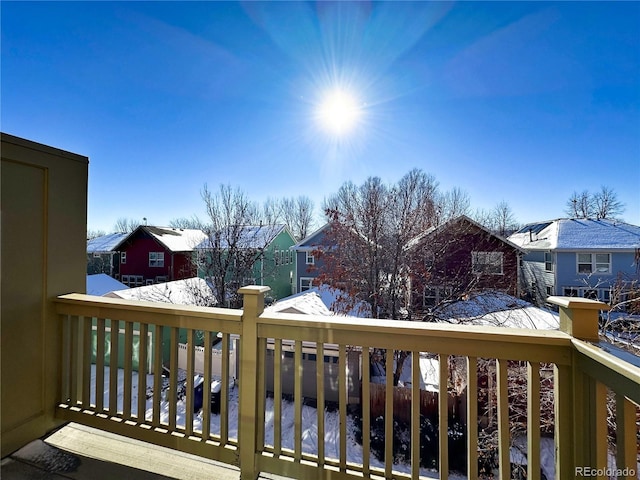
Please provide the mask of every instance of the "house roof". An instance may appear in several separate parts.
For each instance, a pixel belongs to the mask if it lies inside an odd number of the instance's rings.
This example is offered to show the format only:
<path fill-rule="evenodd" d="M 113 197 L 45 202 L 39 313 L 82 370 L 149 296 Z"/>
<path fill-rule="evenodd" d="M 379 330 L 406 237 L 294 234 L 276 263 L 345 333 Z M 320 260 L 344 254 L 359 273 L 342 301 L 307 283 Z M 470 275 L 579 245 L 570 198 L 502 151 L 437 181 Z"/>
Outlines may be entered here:
<path fill-rule="evenodd" d="M 533 250 L 584 250 L 588 249 L 625 250 L 634 250 L 640 247 L 640 227 L 615 220 L 601 219 L 558 219 L 548 221 L 529 224 L 510 236 L 509 240 L 526 249 Z"/>
<path fill-rule="evenodd" d="M 115 251 L 115 247 L 121 243 L 130 234 L 124 233 L 114 233 L 105 235 L 91 239 L 87 241 L 87 253 L 107 253 Z"/>
<path fill-rule="evenodd" d="M 102 296 L 107 293 L 116 290 L 121 290 L 130 288 L 124 284 L 106 274 L 103 273 L 99 274 L 87 275 L 86 280 L 86 292 L 90 295 Z"/>
<path fill-rule="evenodd" d="M 239 235 L 231 232 L 227 235 L 222 234 L 220 238 L 220 248 L 228 248 L 227 237 L 238 235 L 238 246 L 241 248 L 263 248 L 268 245 L 283 231 L 288 231 L 287 225 L 282 224 L 277 224 L 273 225 L 252 225 L 242 226 Z M 211 239 L 206 235 L 195 248 L 200 249 L 204 249 L 211 248 Z M 226 227 L 227 231 L 235 227 Z"/>
<path fill-rule="evenodd" d="M 319 244 L 318 242 L 322 234 L 330 225 L 330 223 L 326 223 L 321 227 L 313 232 L 302 240 L 289 248 L 298 251 L 310 251 L 316 248 Z"/>
<path fill-rule="evenodd" d="M 465 222 L 470 224 L 483 231 L 487 234 L 494 237 L 515 249 L 523 252 L 523 248 L 508 239 L 505 238 L 492 232 L 484 226 L 465 215 L 462 215 L 451 219 L 437 226 L 431 227 L 409 241 L 405 246 L 406 249 L 410 249 L 416 247 L 424 242 L 430 237 L 436 235 L 445 231 L 449 228 L 458 223 Z"/>
<path fill-rule="evenodd" d="M 311 289 L 279 300 L 264 310 L 267 312 L 294 313 L 320 315 L 329 316 L 334 314 L 324 302 L 316 289 Z"/>
<path fill-rule="evenodd" d="M 170 227 L 163 227 L 142 225 L 122 239 L 114 248 L 119 248 L 127 239 L 131 237 L 140 230 L 145 232 L 157 240 L 161 244 L 170 251 L 175 252 L 184 252 L 193 251 L 195 247 L 206 238 L 206 234 L 202 231 L 197 229 L 186 229 Z"/>
<path fill-rule="evenodd" d="M 215 298 L 211 289 L 204 279 L 197 277 L 185 279 L 151 285 L 125 289 L 110 292 L 103 296 L 114 298 L 120 298 L 130 300 L 140 300 L 169 303 L 184 305 L 211 306 L 215 302 Z"/>
<path fill-rule="evenodd" d="M 559 329 L 559 318 L 558 314 L 549 310 L 539 308 L 525 301 L 498 291 L 490 291 L 470 295 L 464 299 L 441 305 L 432 313 L 436 320 L 445 322 L 477 325 L 496 326 L 514 328 L 526 328 L 542 330 Z"/>

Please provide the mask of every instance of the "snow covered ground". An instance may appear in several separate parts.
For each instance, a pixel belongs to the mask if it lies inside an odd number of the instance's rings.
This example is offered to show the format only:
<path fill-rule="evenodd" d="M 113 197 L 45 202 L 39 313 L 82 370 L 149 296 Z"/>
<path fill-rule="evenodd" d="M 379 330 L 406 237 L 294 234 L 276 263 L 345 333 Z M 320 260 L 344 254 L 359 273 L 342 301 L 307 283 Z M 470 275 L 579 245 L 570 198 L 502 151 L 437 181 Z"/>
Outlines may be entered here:
<path fill-rule="evenodd" d="M 317 453 L 318 438 L 317 423 L 317 409 L 304 405 L 302 409 L 302 449 L 304 453 L 313 454 Z M 339 458 L 340 444 L 340 421 L 338 412 L 325 410 L 325 455 L 329 458 Z M 282 448 L 294 449 L 294 404 L 283 399 L 281 410 Z M 362 464 L 362 446 L 355 441 L 353 418 L 349 416 L 347 422 L 347 461 L 356 464 Z M 229 416 L 228 421 L 229 437 L 235 439 L 238 432 L 238 389 L 234 387 L 229 390 Z M 272 398 L 267 398 L 266 405 L 265 439 L 267 444 L 273 445 L 274 435 L 274 407 Z M 132 372 L 132 415 L 137 415 L 138 383 L 138 373 Z M 122 410 L 124 402 L 124 372 L 119 368 L 118 375 L 118 410 Z M 183 399 L 178 401 L 176 421 L 178 426 L 184 426 L 186 417 L 186 403 Z M 109 367 L 105 367 L 104 406 L 108 409 L 109 401 Z M 211 434 L 220 434 L 220 415 L 211 415 Z M 161 422 L 168 423 L 169 413 L 169 402 L 161 401 Z M 394 464 L 393 470 L 410 474 L 411 466 L 407 464 Z M 438 478 L 438 472 L 422 468 L 419 473 L 426 478 Z M 92 365 L 91 388 L 92 395 L 91 402 L 95 403 L 95 365 Z M 200 432 L 202 425 L 201 414 L 195 414 L 193 422 L 193 429 Z M 150 422 L 152 417 L 152 399 L 148 398 L 145 418 Z M 370 458 L 372 467 L 384 468 L 384 463 L 377 460 L 372 453 Z M 147 375 L 147 394 L 152 392 L 153 375 Z M 467 477 L 450 472 L 449 479 L 454 480 L 461 480 Z M 184 372 L 180 372 L 179 379 L 184 379 Z"/>

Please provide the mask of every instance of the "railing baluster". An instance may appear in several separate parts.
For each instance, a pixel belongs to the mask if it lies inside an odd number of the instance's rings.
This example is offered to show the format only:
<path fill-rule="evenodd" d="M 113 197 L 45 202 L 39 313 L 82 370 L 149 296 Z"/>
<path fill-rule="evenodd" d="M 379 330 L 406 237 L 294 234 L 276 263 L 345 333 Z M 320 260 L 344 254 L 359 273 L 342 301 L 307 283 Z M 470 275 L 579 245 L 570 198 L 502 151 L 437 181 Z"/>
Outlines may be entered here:
<path fill-rule="evenodd" d="M 133 345 L 133 323 L 129 321 L 125 322 L 124 351 L 124 378 L 123 385 L 124 389 L 123 400 L 123 418 L 128 419 L 131 417 L 132 384 Z"/>
<path fill-rule="evenodd" d="M 325 463 L 325 373 L 324 350 L 324 345 L 321 341 L 316 344 L 316 384 L 317 400 L 316 404 L 317 410 L 317 448 L 318 464 L 319 468 L 323 468 Z"/>
<path fill-rule="evenodd" d="M 469 480 L 476 480 L 478 477 L 478 362 L 476 357 L 466 357 L 467 369 L 467 454 L 468 476 Z"/>
<path fill-rule="evenodd" d="M 119 321 L 111 319 L 110 321 L 111 329 L 111 344 L 109 364 L 109 369 L 110 373 L 109 378 L 109 406 L 108 410 L 110 415 L 116 416 L 118 412 L 118 407 L 117 403 L 118 395 L 118 369 L 119 347 Z"/>
<path fill-rule="evenodd" d="M 195 336 L 193 328 L 187 331 L 187 362 L 185 408 L 185 435 L 190 437 L 193 433 L 194 401 L 194 379 L 195 373 L 194 369 L 195 359 Z M 203 395 L 204 393 L 204 389 L 207 385 L 207 381 L 203 381 Z"/>
<path fill-rule="evenodd" d="M 511 476 L 510 465 L 510 441 L 509 418 L 508 387 L 508 377 L 507 360 L 496 359 L 497 394 L 498 416 L 499 455 L 499 474 L 501 480 L 509 480 Z"/>
<path fill-rule="evenodd" d="M 439 354 L 439 381 L 438 404 L 439 430 L 439 467 L 440 479 L 447 480 L 449 470 L 448 447 L 448 361 L 449 355 Z"/>
<path fill-rule="evenodd" d="M 71 345 L 70 360 L 70 386 L 71 390 L 70 395 L 70 405 L 76 406 L 81 398 L 81 375 L 80 368 L 82 356 L 80 350 L 81 344 L 79 340 L 80 318 L 75 315 L 71 321 L 70 340 Z"/>
<path fill-rule="evenodd" d="M 294 352 L 294 370 L 295 374 L 294 379 L 294 458 L 298 463 L 301 459 L 302 441 L 302 380 L 303 376 L 302 363 L 302 344 L 299 340 L 295 341 Z"/>
<path fill-rule="evenodd" d="M 591 381 L 594 391 L 593 417 L 595 430 L 593 434 L 593 438 L 595 445 L 595 462 L 598 469 L 606 469 L 608 465 L 608 446 L 607 409 L 607 387 L 599 381 L 593 380 Z"/>
<path fill-rule="evenodd" d="M 155 325 L 154 346 L 154 363 L 153 372 L 154 376 L 153 397 L 152 396 L 153 402 L 152 425 L 155 427 L 160 427 L 162 394 L 163 352 L 163 327 L 159 325 Z"/>
<path fill-rule="evenodd" d="M 274 402 L 274 454 L 277 458 L 281 454 L 282 442 L 282 373 L 282 339 L 274 339 L 273 374 Z"/>
<path fill-rule="evenodd" d="M 371 430 L 370 421 L 371 417 L 370 410 L 371 405 L 370 386 L 370 348 L 367 344 L 362 347 L 362 396 L 361 403 L 362 407 L 363 457 L 363 473 L 364 477 L 370 477 L 370 446 Z"/>
<path fill-rule="evenodd" d="M 140 425 L 146 421 L 146 404 L 147 374 L 148 342 L 148 324 L 142 322 L 139 326 L 139 352 L 138 356 L 139 360 L 138 365 L 138 397 L 137 420 Z"/>
<path fill-rule="evenodd" d="M 96 343 L 97 341 L 95 370 L 96 374 L 96 381 L 95 385 L 96 389 L 95 399 L 97 412 L 102 412 L 104 409 L 104 384 L 105 362 L 105 342 L 106 336 L 105 332 L 106 328 L 106 322 L 104 318 L 97 318 L 96 325 Z"/>
<path fill-rule="evenodd" d="M 61 371 L 62 375 L 61 380 L 61 390 L 60 403 L 67 404 L 70 402 L 71 394 L 71 355 L 72 357 L 71 328 L 72 323 L 70 315 L 62 315 L 62 344 L 61 351 L 62 355 L 61 366 Z"/>
<path fill-rule="evenodd" d="M 420 381 L 420 351 L 413 351 L 411 354 L 411 366 L 412 370 L 411 385 L 411 475 L 413 480 L 419 479 L 420 469 L 420 408 L 421 404 Z"/>
<path fill-rule="evenodd" d="M 230 343 L 230 335 L 227 333 L 223 333 L 222 338 L 221 386 L 220 395 L 220 430 L 221 444 L 226 445 L 229 441 L 229 387 L 230 383 L 229 374 L 229 359 L 231 354 Z M 239 360 L 236 356 L 236 362 Z M 237 352 L 233 352 L 237 355 Z"/>
<path fill-rule="evenodd" d="M 385 437 L 384 441 L 385 447 L 385 478 L 391 478 L 393 462 L 393 446 L 394 432 L 393 428 L 394 420 L 394 408 L 393 395 L 394 391 L 393 370 L 394 350 L 387 347 L 386 352 L 385 372 L 386 376 L 385 395 Z"/>
<path fill-rule="evenodd" d="M 79 317 L 79 319 L 82 325 L 82 355 L 81 359 L 82 377 L 82 402 L 83 408 L 90 408 L 91 402 L 91 353 L 91 333 L 92 317 Z"/>
<path fill-rule="evenodd" d="M 533 480 L 540 480 L 540 379 L 540 364 L 537 362 L 527 362 L 527 478 Z"/>
<path fill-rule="evenodd" d="M 267 338 L 258 338 L 258 359 L 259 359 L 257 367 L 257 396 L 256 403 L 257 413 L 256 422 L 257 420 L 256 433 L 257 443 L 256 445 L 258 453 L 264 451 L 265 437 L 265 416 L 266 394 L 266 378 L 265 366 L 267 343 Z"/>
<path fill-rule="evenodd" d="M 346 376 L 347 366 L 346 345 L 340 343 L 339 348 L 338 368 L 339 374 L 338 380 L 339 400 L 340 430 L 339 434 L 340 446 L 339 453 L 340 451 L 340 471 L 346 471 L 347 461 L 346 443 L 347 408 L 348 396 Z"/>
<path fill-rule="evenodd" d="M 176 429 L 177 403 L 178 362 L 177 354 L 178 344 L 178 328 L 172 327 L 170 330 L 170 365 L 169 388 L 168 398 L 169 406 L 169 417 L 168 422 L 169 430 L 172 431 Z"/>
<path fill-rule="evenodd" d="M 635 479 L 637 474 L 637 452 L 638 446 L 637 441 L 636 418 L 636 406 L 628 399 L 622 395 L 616 393 L 616 458 L 617 468 L 623 470 L 623 476 L 617 477 L 626 480 Z"/>
<path fill-rule="evenodd" d="M 212 332 L 208 331 L 204 331 L 204 355 L 203 374 L 204 378 L 203 393 L 202 418 L 202 429 L 201 436 L 202 440 L 208 440 L 210 436 L 211 424 L 211 394 L 212 372 Z"/>

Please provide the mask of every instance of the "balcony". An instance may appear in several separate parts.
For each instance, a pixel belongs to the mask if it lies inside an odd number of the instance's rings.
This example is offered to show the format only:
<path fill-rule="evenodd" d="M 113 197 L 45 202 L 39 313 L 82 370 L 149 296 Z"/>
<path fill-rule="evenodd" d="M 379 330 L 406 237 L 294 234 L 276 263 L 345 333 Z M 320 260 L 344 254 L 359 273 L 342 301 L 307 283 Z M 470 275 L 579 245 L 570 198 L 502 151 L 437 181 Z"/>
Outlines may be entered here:
<path fill-rule="evenodd" d="M 303 479 L 394 478 L 485 478 L 494 473 L 502 480 L 511 479 L 515 445 L 521 441 L 520 462 L 528 479 L 542 479 L 542 445 L 552 441 L 552 477 L 561 480 L 586 476 L 636 478 L 638 469 L 638 406 L 640 402 L 640 367 L 637 359 L 598 342 L 598 313 L 607 305 L 584 299 L 553 297 L 561 312 L 560 331 L 543 331 L 268 313 L 264 312 L 265 287 L 243 287 L 243 310 L 191 307 L 110 299 L 65 292 L 84 291 L 87 158 L 13 137 L 2 135 L 2 456 L 69 422 L 228 465 L 240 478 L 253 480 L 263 473 Z M 370 356 L 402 351 L 414 366 L 426 358 L 436 367 L 434 417 L 423 423 L 420 369 L 413 368 L 403 391 L 407 412 L 404 461 L 397 461 L 399 450 L 390 439 L 397 433 L 393 355 L 385 354 L 383 384 L 372 383 Z M 495 439 L 495 464 L 484 469 L 479 463 L 487 433 Z M 381 386 L 384 392 L 383 415 L 371 416 L 377 407 L 370 399 Z M 210 345 L 220 335 L 221 350 L 203 349 L 200 363 L 195 343 Z M 455 456 L 449 432 L 456 430 L 465 441 Z M 449 393 L 458 385 L 464 392 L 452 412 Z M 425 449 L 423 438 L 428 426 L 431 444 Z M 359 439 L 353 435 L 354 425 L 364 432 Z M 324 358 L 331 358 L 330 376 Z M 375 425 L 379 435 L 368 434 Z"/>
<path fill-rule="evenodd" d="M 618 478 L 636 478 L 638 455 L 638 404 L 640 400 L 640 368 L 605 350 L 597 342 L 598 311 L 607 306 L 591 300 L 556 297 L 551 300 L 561 307 L 561 331 L 540 331 L 379 320 L 263 313 L 265 287 L 244 287 L 244 310 L 189 307 L 119 300 L 75 294 L 60 296 L 55 304 L 63 327 L 61 396 L 55 413 L 59 418 L 239 467 L 241 478 L 255 479 L 261 471 L 293 478 L 416 478 L 435 475 L 449 477 L 448 434 L 451 418 L 446 393 L 452 358 L 462 358 L 466 367 L 466 402 L 465 409 L 466 471 L 450 471 L 451 478 L 478 478 L 478 420 L 478 399 L 479 359 L 494 359 L 499 479 L 511 478 L 510 452 L 514 439 L 509 432 L 514 419 L 509 371 L 520 365 L 526 365 L 526 438 L 527 478 L 541 478 L 540 451 L 540 417 L 550 415 L 541 408 L 541 364 L 553 364 L 555 478 L 562 479 L 580 477 L 582 469 L 611 470 L 613 464 L 629 475 Z M 426 351 L 439 360 L 438 441 L 436 470 L 420 469 L 420 369 L 412 369 L 410 429 L 410 462 L 403 469 L 394 463 L 393 442 L 384 442 L 384 458 L 376 461 L 370 453 L 371 437 L 364 435 L 357 460 L 347 447 L 350 423 L 348 353 L 356 348 L 360 353 L 380 349 L 409 352 L 415 366 Z M 316 419 L 303 418 L 302 374 L 303 354 L 312 344 L 319 359 L 330 349 L 337 351 L 339 371 L 337 376 L 339 432 L 329 432 L 324 410 L 318 407 Z M 194 413 L 195 345 L 198 336 L 209 346 L 216 335 L 222 337 L 222 367 L 217 378 L 221 385 L 220 414 L 211 412 L 211 390 L 204 388 L 201 412 Z M 181 329 L 187 332 L 187 353 L 184 397 L 179 396 L 178 337 Z M 282 400 L 284 351 L 293 351 L 293 395 Z M 357 377 L 362 399 L 370 398 L 370 363 L 362 360 Z M 327 388 L 323 363 L 316 362 L 316 405 L 323 405 Z M 310 424 L 320 439 L 338 433 L 337 449 L 327 450 L 324 441 L 305 448 Z M 293 439 L 283 438 L 282 412 L 286 401 L 293 402 Z M 393 402 L 385 402 L 384 438 L 393 438 L 394 420 Z M 237 380 L 229 368 L 231 337 L 238 340 Z M 360 401 L 363 433 L 371 430 L 370 401 Z M 615 405 L 616 427 L 613 445 L 607 426 L 608 405 Z M 212 349 L 204 349 L 203 377 L 212 379 Z M 112 352 L 125 352 L 122 369 L 109 368 Z M 162 372 L 164 363 L 169 372 L 164 391 L 161 375 L 148 376 L 147 371 Z M 386 375 L 386 398 L 394 398 L 392 374 Z M 169 331 L 168 358 L 160 340 L 165 329 Z M 392 372 L 392 355 L 387 355 L 387 372 Z M 268 395 L 265 379 L 274 378 Z M 148 398 L 132 392 L 153 392 Z M 274 357 L 271 363 L 266 360 L 269 349 Z"/>

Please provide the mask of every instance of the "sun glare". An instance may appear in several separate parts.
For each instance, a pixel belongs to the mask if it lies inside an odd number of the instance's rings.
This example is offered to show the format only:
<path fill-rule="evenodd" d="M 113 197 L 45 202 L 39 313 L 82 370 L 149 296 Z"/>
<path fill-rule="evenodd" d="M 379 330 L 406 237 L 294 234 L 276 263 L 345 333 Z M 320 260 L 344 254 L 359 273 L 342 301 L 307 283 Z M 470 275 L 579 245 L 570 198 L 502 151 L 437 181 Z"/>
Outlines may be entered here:
<path fill-rule="evenodd" d="M 317 112 L 317 118 L 322 127 L 334 134 L 339 135 L 343 135 L 347 133 L 357 125 L 361 112 L 359 105 L 354 96 L 347 92 L 342 90 L 334 90 L 326 95 L 319 106 Z"/>

